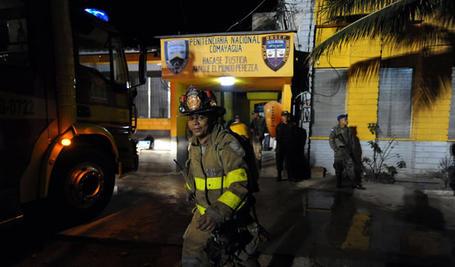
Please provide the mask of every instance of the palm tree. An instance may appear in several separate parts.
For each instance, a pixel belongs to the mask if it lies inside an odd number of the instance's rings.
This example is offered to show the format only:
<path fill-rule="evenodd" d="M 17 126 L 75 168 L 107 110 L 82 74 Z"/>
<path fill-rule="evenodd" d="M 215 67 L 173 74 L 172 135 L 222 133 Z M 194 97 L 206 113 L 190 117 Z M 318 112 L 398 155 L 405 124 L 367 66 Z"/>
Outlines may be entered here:
<path fill-rule="evenodd" d="M 384 60 L 380 57 L 368 59 L 350 66 L 348 73 L 348 78 L 359 77 L 363 78 L 374 74 L 380 66 L 393 66 L 400 65 L 404 58 L 412 58 L 407 63 L 419 64 L 419 80 L 413 85 L 418 88 L 414 101 L 428 106 L 438 97 L 444 82 L 451 75 L 447 71 L 453 65 L 455 38 L 455 0 L 325 0 L 322 12 L 330 23 L 336 23 L 336 25 L 346 25 L 316 47 L 308 57 L 313 62 L 326 52 L 328 56 L 337 48 L 344 44 L 366 38 L 377 39 L 384 44 L 392 44 L 392 47 L 401 48 L 409 48 L 409 53 Z M 441 63 L 440 58 L 445 58 L 446 71 L 435 71 L 430 66 Z"/>

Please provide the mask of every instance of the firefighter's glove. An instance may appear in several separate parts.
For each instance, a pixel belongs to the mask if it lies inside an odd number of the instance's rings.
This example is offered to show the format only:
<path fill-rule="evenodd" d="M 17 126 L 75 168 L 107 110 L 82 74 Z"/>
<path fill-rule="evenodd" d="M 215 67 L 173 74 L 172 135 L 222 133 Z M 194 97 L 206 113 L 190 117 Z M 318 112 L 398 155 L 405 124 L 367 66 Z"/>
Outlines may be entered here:
<path fill-rule="evenodd" d="M 211 208 L 208 208 L 205 214 L 201 216 L 198 222 L 198 229 L 202 231 L 211 232 L 215 229 L 217 225 L 221 224 L 223 221 L 223 216 L 220 214 L 215 210 Z"/>

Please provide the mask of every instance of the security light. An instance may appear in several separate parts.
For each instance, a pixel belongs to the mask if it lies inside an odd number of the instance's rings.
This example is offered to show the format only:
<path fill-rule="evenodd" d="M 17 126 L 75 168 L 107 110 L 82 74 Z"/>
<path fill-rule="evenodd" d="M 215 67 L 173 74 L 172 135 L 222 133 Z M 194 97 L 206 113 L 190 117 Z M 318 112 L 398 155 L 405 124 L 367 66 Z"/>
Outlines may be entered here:
<path fill-rule="evenodd" d="M 234 77 L 226 76 L 228 77 L 222 77 L 218 78 L 219 83 L 223 86 L 231 86 L 235 84 L 236 80 Z"/>

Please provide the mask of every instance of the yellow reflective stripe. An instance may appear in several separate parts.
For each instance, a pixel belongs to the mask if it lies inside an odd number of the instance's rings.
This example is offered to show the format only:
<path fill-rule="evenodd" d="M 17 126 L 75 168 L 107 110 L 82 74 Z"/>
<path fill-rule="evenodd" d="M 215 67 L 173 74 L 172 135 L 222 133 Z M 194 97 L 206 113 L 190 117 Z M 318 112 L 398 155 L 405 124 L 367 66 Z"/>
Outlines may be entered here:
<path fill-rule="evenodd" d="M 196 207 L 201 215 L 205 214 L 206 208 L 198 204 L 196 204 Z"/>
<path fill-rule="evenodd" d="M 225 181 L 223 185 L 222 178 L 223 177 L 206 177 L 208 178 L 195 177 L 195 180 L 196 190 L 204 191 L 205 189 L 205 180 L 207 180 L 207 189 L 210 190 L 218 190 L 222 188 L 222 187 L 227 188 L 233 183 L 247 181 L 247 174 L 245 169 L 244 168 L 240 168 L 229 172 L 225 178 Z"/>
<path fill-rule="evenodd" d="M 221 195 L 217 200 L 225 204 L 234 210 L 236 210 L 241 202 L 242 200 L 236 195 L 230 191 L 227 191 Z"/>
<path fill-rule="evenodd" d="M 247 174 L 245 169 L 244 168 L 241 168 L 230 171 L 225 178 L 225 187 L 227 188 L 232 184 L 236 182 L 240 182 L 247 181 Z"/>
<path fill-rule="evenodd" d="M 185 184 L 187 189 L 190 190 L 191 190 L 191 188 L 189 184 L 187 183 Z"/>
<path fill-rule="evenodd" d="M 207 180 L 207 189 L 210 190 L 214 190 L 221 189 L 222 187 L 222 177 L 208 177 Z M 205 178 L 195 177 L 195 181 L 196 187 L 197 190 L 204 191 L 205 189 Z"/>

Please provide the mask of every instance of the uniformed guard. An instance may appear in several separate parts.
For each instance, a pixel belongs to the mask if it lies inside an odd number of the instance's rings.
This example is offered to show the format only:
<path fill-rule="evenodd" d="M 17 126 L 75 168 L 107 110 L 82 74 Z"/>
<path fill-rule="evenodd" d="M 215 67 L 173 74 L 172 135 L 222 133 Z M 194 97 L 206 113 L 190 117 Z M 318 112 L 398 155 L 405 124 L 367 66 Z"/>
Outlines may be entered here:
<path fill-rule="evenodd" d="M 337 188 L 341 188 L 342 184 L 343 174 L 345 174 L 351 179 L 353 188 L 362 189 L 366 189 L 361 184 L 359 168 L 357 165 L 362 163 L 354 160 L 358 158 L 354 154 L 356 145 L 355 142 L 355 137 L 352 131 L 348 126 L 348 114 L 341 114 L 337 116 L 338 125 L 332 128 L 329 138 L 329 143 L 331 148 L 334 152 L 334 166 L 336 174 L 337 183 L 336 184 Z"/>
<path fill-rule="evenodd" d="M 244 158 L 245 152 L 235 137 L 222 127 L 218 122 L 218 118 L 224 114 L 225 109 L 217 105 L 215 97 L 211 91 L 189 87 L 185 95 L 181 97 L 179 111 L 188 117 L 187 125 L 192 134 L 189 147 L 189 158 L 187 162 L 186 189 L 196 202 L 193 217 L 185 233 L 182 251 L 182 266 L 223 266 L 239 260 L 246 266 L 258 266 L 254 257 L 256 248 L 254 235 L 249 230 L 254 228 L 255 222 L 250 214 L 251 203 L 248 183 L 247 166 Z"/>
<path fill-rule="evenodd" d="M 292 158 L 291 149 L 293 145 L 293 122 L 290 121 L 290 113 L 287 111 L 283 111 L 281 115 L 281 121 L 278 125 L 276 131 L 276 139 L 277 143 L 275 156 L 276 154 L 277 181 L 282 181 L 282 175 L 283 167 L 286 166 L 287 175 L 289 180 L 293 180 L 291 158 Z"/>

